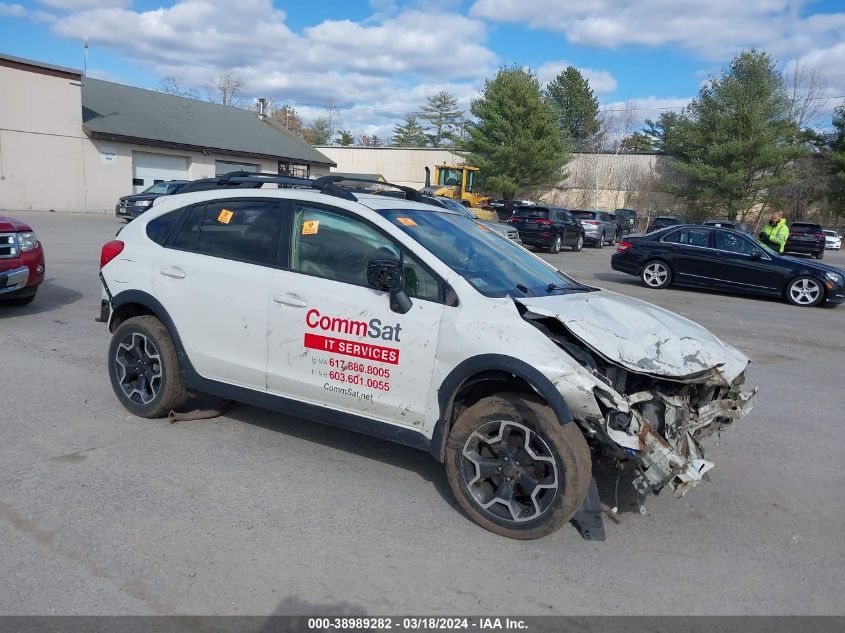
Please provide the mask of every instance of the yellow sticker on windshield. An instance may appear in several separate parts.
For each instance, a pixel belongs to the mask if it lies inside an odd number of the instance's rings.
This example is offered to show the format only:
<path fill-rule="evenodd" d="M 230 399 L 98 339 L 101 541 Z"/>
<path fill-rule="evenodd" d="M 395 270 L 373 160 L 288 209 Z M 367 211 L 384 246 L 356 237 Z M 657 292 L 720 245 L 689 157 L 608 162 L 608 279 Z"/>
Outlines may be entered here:
<path fill-rule="evenodd" d="M 228 224 L 231 220 L 234 214 L 234 212 L 230 210 L 223 208 L 220 212 L 217 219 L 218 222 L 224 224 Z"/>
<path fill-rule="evenodd" d="M 302 235 L 310 235 L 317 234 L 319 229 L 319 220 L 314 220 L 310 221 L 304 221 L 302 228 Z"/>
<path fill-rule="evenodd" d="M 417 223 L 413 220 L 409 218 L 403 217 L 397 217 L 396 220 L 400 223 L 406 226 L 417 226 Z"/>

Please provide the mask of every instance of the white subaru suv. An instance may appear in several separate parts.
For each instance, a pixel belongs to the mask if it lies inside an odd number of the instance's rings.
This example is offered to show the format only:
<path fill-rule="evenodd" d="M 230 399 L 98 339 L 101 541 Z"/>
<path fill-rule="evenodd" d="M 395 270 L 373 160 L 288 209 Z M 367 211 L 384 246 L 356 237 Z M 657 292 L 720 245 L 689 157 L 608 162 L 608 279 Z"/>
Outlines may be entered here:
<path fill-rule="evenodd" d="M 713 464 L 704 458 L 700 440 L 751 411 L 754 391 L 740 391 L 749 359 L 699 325 L 656 306 L 580 283 L 501 235 L 463 215 L 414 200 L 416 192 L 407 188 L 405 200 L 338 189 L 335 176 L 312 181 L 263 175 L 231 174 L 193 182 L 186 192 L 164 198 L 102 248 L 100 276 L 104 289 L 101 320 L 107 320 L 112 337 L 107 364 L 114 392 L 129 412 L 153 419 L 183 408 L 195 394 L 211 394 L 420 448 L 443 463 L 454 496 L 471 519 L 487 529 L 512 538 L 531 539 L 548 534 L 571 518 L 600 532 L 599 502 L 591 472 L 593 454 L 639 471 L 634 482 L 641 494 L 668 486 L 680 494 L 699 482 Z"/>

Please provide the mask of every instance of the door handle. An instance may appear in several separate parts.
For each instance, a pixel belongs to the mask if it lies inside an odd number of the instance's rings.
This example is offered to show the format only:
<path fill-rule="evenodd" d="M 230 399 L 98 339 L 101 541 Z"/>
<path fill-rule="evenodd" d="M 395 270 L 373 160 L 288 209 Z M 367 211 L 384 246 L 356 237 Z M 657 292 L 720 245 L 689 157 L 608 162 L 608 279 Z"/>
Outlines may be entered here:
<path fill-rule="evenodd" d="M 165 267 L 160 269 L 160 273 L 161 275 L 177 279 L 183 279 L 186 275 L 184 271 L 177 267 Z"/>
<path fill-rule="evenodd" d="M 273 300 L 277 303 L 293 307 L 307 307 L 307 302 L 297 295 L 289 293 L 287 294 L 278 294 L 273 296 Z"/>

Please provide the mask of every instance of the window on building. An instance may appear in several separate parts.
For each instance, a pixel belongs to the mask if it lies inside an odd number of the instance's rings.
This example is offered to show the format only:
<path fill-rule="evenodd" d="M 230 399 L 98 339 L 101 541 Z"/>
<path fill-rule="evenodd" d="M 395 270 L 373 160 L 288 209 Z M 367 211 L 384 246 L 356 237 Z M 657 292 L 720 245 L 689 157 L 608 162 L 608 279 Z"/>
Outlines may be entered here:
<path fill-rule="evenodd" d="M 289 161 L 278 161 L 278 171 L 279 175 L 303 178 L 310 178 L 310 165 L 293 163 Z"/>

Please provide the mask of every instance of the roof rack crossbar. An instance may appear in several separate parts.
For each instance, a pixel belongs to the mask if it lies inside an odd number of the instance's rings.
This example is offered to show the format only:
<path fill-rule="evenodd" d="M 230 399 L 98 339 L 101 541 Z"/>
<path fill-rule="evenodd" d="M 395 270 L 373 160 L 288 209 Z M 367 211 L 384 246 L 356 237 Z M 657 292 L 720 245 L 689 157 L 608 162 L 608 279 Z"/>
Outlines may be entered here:
<path fill-rule="evenodd" d="M 357 201 L 356 197 L 350 192 L 336 186 L 333 181 L 320 178 L 313 180 L 309 179 L 263 172 L 234 171 L 208 178 L 192 181 L 181 192 L 200 191 L 231 187 L 236 188 L 250 187 L 258 188 L 267 183 L 293 187 L 299 187 L 319 190 L 323 193 L 351 201 Z"/>
<path fill-rule="evenodd" d="M 365 178 L 348 177 L 337 175 L 328 175 L 317 179 L 314 183 L 329 182 L 333 183 L 344 182 L 358 182 L 375 184 L 394 188 L 406 193 L 406 199 L 417 202 L 425 202 L 424 196 L 420 192 L 413 188 L 388 182 Z"/>

